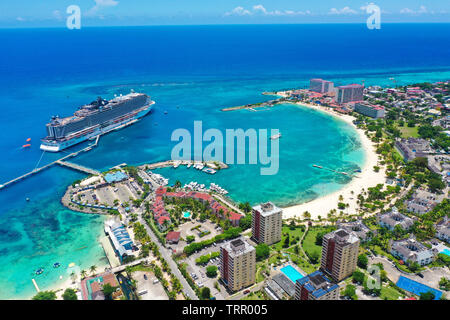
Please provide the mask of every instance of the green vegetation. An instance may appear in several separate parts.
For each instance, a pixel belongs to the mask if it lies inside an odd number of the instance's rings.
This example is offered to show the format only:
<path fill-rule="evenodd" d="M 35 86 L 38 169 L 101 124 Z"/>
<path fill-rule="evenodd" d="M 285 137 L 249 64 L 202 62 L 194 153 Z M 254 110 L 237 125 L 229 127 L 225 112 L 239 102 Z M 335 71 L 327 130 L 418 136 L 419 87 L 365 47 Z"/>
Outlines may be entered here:
<path fill-rule="evenodd" d="M 56 300 L 56 295 L 54 291 L 41 291 L 35 295 L 32 299 L 33 300 Z"/>
<path fill-rule="evenodd" d="M 241 299 L 242 300 L 266 300 L 267 298 L 264 292 L 263 293 L 261 289 L 260 291 L 252 292 L 251 292 L 246 296 Z"/>
<path fill-rule="evenodd" d="M 201 299 L 207 300 L 210 299 L 211 295 L 210 294 L 210 289 L 208 287 L 204 287 L 201 289 L 201 293 L 200 295 Z"/>
<path fill-rule="evenodd" d="M 231 239 L 238 237 L 242 231 L 242 229 L 238 227 L 234 227 L 236 228 L 230 228 L 223 233 L 215 236 L 214 238 L 200 242 L 193 242 L 190 244 L 184 247 L 183 252 L 188 256 L 199 250 L 203 249 L 203 248 L 213 244 L 213 243 Z"/>
<path fill-rule="evenodd" d="M 363 269 L 367 269 L 368 262 L 368 258 L 365 254 L 361 254 L 358 256 L 357 263 L 358 267 L 362 268 Z"/>
<path fill-rule="evenodd" d="M 303 241 L 302 246 L 305 252 L 313 264 L 319 263 L 322 246 L 322 239 L 324 235 L 335 230 L 335 227 L 311 227 L 305 237 Z"/>
<path fill-rule="evenodd" d="M 408 138 L 410 137 L 415 138 L 419 138 L 418 127 L 407 127 L 403 126 L 405 127 L 400 127 L 398 128 L 400 131 L 402 139 L 403 138 Z"/>
<path fill-rule="evenodd" d="M 300 239 L 303 235 L 305 231 L 305 226 L 301 225 L 302 226 L 288 225 L 290 226 L 284 225 L 283 224 L 282 231 L 282 237 L 281 241 L 272 245 L 271 248 L 275 250 L 281 250 L 282 248 L 286 248 L 295 244 L 299 242 Z"/>
<path fill-rule="evenodd" d="M 62 296 L 63 300 L 78 300 L 75 290 L 71 288 L 67 288 L 64 292 Z"/>
<path fill-rule="evenodd" d="M 203 255 L 196 259 L 196 264 L 199 265 L 206 265 L 209 261 L 210 260 L 220 256 L 220 252 L 216 251 L 218 252 L 212 252 L 209 254 Z"/>
<path fill-rule="evenodd" d="M 270 248 L 267 244 L 261 243 L 262 244 L 258 244 L 255 249 L 256 249 L 256 259 L 257 261 L 261 261 L 266 259 L 269 258 L 270 254 Z"/>
<path fill-rule="evenodd" d="M 117 289 L 117 287 L 112 286 L 108 283 L 107 283 L 103 285 L 102 290 L 106 300 L 110 300 L 112 299 L 112 295 Z"/>
<path fill-rule="evenodd" d="M 446 279 L 445 277 L 442 277 L 439 282 L 439 285 L 442 290 L 449 291 L 450 289 L 450 279 Z"/>
<path fill-rule="evenodd" d="M 402 298 L 402 294 L 400 293 L 394 288 L 390 286 L 382 286 L 381 290 L 380 297 L 382 300 L 398 300 L 401 296 Z"/>
<path fill-rule="evenodd" d="M 420 300 L 434 300 L 435 296 L 435 294 L 433 292 L 429 291 L 428 292 L 424 292 L 420 293 Z"/>
<path fill-rule="evenodd" d="M 350 285 L 347 285 L 343 293 L 343 295 L 352 299 L 353 300 L 357 300 L 356 289 L 357 288 L 353 285 L 349 284 Z"/>
<path fill-rule="evenodd" d="M 217 275 L 217 270 L 218 270 L 217 266 L 211 265 L 213 266 L 208 266 L 206 269 L 206 273 L 209 278 L 215 278 Z"/>
<path fill-rule="evenodd" d="M 352 275 L 352 278 L 353 282 L 361 284 L 363 284 L 365 279 L 365 274 L 362 272 L 358 270 L 355 270 Z"/>

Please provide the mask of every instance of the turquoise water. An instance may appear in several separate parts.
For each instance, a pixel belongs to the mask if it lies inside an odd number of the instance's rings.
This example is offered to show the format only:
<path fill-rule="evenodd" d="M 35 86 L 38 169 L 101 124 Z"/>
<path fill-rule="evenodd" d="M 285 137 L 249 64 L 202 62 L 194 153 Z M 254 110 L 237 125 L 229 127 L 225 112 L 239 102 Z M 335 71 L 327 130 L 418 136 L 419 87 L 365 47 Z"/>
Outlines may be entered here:
<path fill-rule="evenodd" d="M 52 115 L 71 115 L 75 109 L 100 95 L 106 98 L 135 89 L 150 94 L 157 103 L 154 112 L 129 128 L 103 136 L 97 148 L 76 158 L 74 162 L 99 170 L 105 170 L 120 163 L 139 164 L 169 159 L 174 143 L 170 141 L 172 130 L 179 128 L 192 129 L 194 120 L 203 120 L 204 129 L 269 128 L 280 129 L 280 170 L 276 176 L 259 176 L 259 165 L 237 165 L 210 175 L 183 167 L 160 170 L 172 180 L 213 182 L 227 189 L 234 200 L 254 203 L 271 200 L 280 205 L 300 203 L 337 190 L 350 181 L 348 177 L 312 169 L 311 164 L 321 164 L 341 171 L 360 168 L 364 161 L 364 155 L 356 134 L 348 124 L 305 108 L 286 105 L 262 112 L 241 111 L 221 113 L 221 108 L 268 100 L 261 92 L 291 88 L 304 88 L 311 77 L 323 77 L 341 84 L 365 81 L 366 85 L 392 85 L 391 77 L 395 77 L 399 85 L 424 81 L 439 81 L 450 78 L 449 51 L 449 25 L 427 24 L 386 25 L 378 32 L 371 32 L 363 25 L 206 26 L 134 28 L 84 28 L 76 33 L 62 29 L 22 30 L 0 30 L 0 43 L 8 43 L 8 50 L 0 51 L 0 107 L 2 111 L 0 149 L 0 183 L 32 170 L 42 156 L 41 165 L 56 159 L 61 155 L 41 154 L 38 140 L 45 135 L 45 125 Z M 97 238 L 102 234 L 102 217 L 71 212 L 60 205 L 59 201 L 67 185 L 85 176 L 66 169 L 55 167 L 0 191 L 0 298 L 27 298 L 35 293 L 31 280 L 34 276 L 42 290 L 60 282 L 59 275 L 67 278 L 71 271 L 67 267 L 72 261 L 84 269 L 107 262 Z M 121 39 L 127 39 L 127 44 L 118 50 L 85 50 L 92 47 L 105 48 Z M 31 149 L 20 149 L 27 138 L 32 138 Z M 41 276 L 35 276 L 34 271 L 42 266 L 46 270 Z M 271 49 L 267 39 L 277 39 L 277 45 Z M 56 261 L 62 264 L 57 270 L 52 267 Z"/>
<path fill-rule="evenodd" d="M 104 252 L 97 239 L 102 234 L 103 222 L 103 217 L 72 212 L 64 208 L 59 202 L 64 190 L 63 186 L 71 180 L 82 176 L 66 169 L 56 167 L 9 187 L 8 194 L 16 194 L 21 196 L 21 203 L 17 209 L 11 209 L 3 213 L 0 228 L 0 299 L 17 298 L 27 299 L 36 293 L 31 279 L 35 279 L 41 290 L 52 287 L 70 278 L 71 271 L 78 272 L 82 269 L 89 270 L 90 265 L 96 264 L 101 271 L 100 266 L 105 265 L 107 261 Z M 43 267 L 45 272 L 40 275 L 35 274 L 36 269 Z M 59 262 L 62 266 L 53 269 L 54 262 Z M 69 263 L 75 263 L 76 267 L 68 268 Z M 54 185 L 55 189 L 42 187 Z M 25 201 L 25 197 L 30 197 L 30 202 Z"/>
<path fill-rule="evenodd" d="M 284 273 L 292 282 L 296 283 L 296 280 L 303 278 L 304 276 L 291 265 L 289 265 L 280 269 L 280 271 Z"/>
<path fill-rule="evenodd" d="M 450 256 L 450 249 L 447 248 L 443 250 L 439 253 L 442 253 L 446 255 Z"/>
<path fill-rule="evenodd" d="M 189 211 L 185 211 L 184 213 L 183 211 L 183 217 L 186 218 L 186 219 L 191 217 L 191 213 Z"/>

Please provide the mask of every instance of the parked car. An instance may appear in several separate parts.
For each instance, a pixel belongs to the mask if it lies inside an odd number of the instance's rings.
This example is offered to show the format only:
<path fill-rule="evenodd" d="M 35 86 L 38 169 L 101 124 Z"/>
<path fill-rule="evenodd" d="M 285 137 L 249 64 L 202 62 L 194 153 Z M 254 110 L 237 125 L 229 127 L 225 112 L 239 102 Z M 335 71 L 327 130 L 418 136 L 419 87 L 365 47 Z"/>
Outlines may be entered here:
<path fill-rule="evenodd" d="M 247 294 L 251 291 L 248 289 L 247 289 L 242 293 Z"/>

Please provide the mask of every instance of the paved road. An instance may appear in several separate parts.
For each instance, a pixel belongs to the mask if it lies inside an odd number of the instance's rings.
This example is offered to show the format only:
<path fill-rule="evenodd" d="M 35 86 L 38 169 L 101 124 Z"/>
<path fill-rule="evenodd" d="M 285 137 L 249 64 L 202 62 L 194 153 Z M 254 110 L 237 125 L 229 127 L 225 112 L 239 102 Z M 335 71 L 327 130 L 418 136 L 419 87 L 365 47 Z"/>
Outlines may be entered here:
<path fill-rule="evenodd" d="M 188 294 L 191 300 L 199 300 L 195 293 L 189 285 L 179 270 L 176 263 L 172 258 L 172 254 L 169 250 L 162 246 L 154 233 L 141 216 L 141 214 L 138 215 L 138 220 L 146 229 L 152 241 L 157 245 L 162 256 L 167 262 L 172 272 L 180 281 L 183 287 L 183 291 Z"/>
<path fill-rule="evenodd" d="M 258 283 L 249 288 L 245 288 L 245 289 L 228 297 L 226 300 L 239 300 L 243 298 L 243 297 L 247 295 L 243 293 L 245 290 L 250 290 L 250 292 L 254 292 L 258 291 L 262 289 L 265 283 L 265 281 L 262 281 Z"/>

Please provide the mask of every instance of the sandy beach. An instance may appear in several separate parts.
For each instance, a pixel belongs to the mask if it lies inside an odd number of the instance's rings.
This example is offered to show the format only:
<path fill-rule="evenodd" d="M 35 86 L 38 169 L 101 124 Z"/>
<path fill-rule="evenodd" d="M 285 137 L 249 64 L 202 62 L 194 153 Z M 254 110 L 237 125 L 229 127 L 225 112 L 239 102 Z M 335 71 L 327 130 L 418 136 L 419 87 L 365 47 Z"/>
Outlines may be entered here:
<path fill-rule="evenodd" d="M 362 189 L 367 190 L 368 187 L 373 187 L 379 184 L 385 184 L 385 170 L 381 165 L 379 172 L 375 172 L 372 168 L 378 164 L 378 156 L 375 151 L 375 145 L 365 134 L 363 130 L 357 128 L 353 123 L 354 117 L 347 115 L 339 114 L 324 107 L 302 103 L 296 103 L 296 104 L 326 113 L 344 121 L 355 128 L 359 135 L 363 147 L 365 151 L 366 158 L 361 173 L 354 177 L 351 182 L 346 185 L 341 189 L 333 193 L 313 200 L 308 202 L 283 208 L 283 219 L 298 217 L 304 219 L 303 212 L 308 211 L 311 215 L 311 219 L 315 220 L 319 217 L 326 218 L 331 209 L 335 209 L 339 211 L 337 207 L 339 200 L 339 195 L 343 196 L 343 202 L 349 204 L 349 207 L 344 210 L 345 213 L 354 214 L 357 212 L 357 195 L 361 193 Z M 278 95 L 283 96 L 280 92 Z"/>

